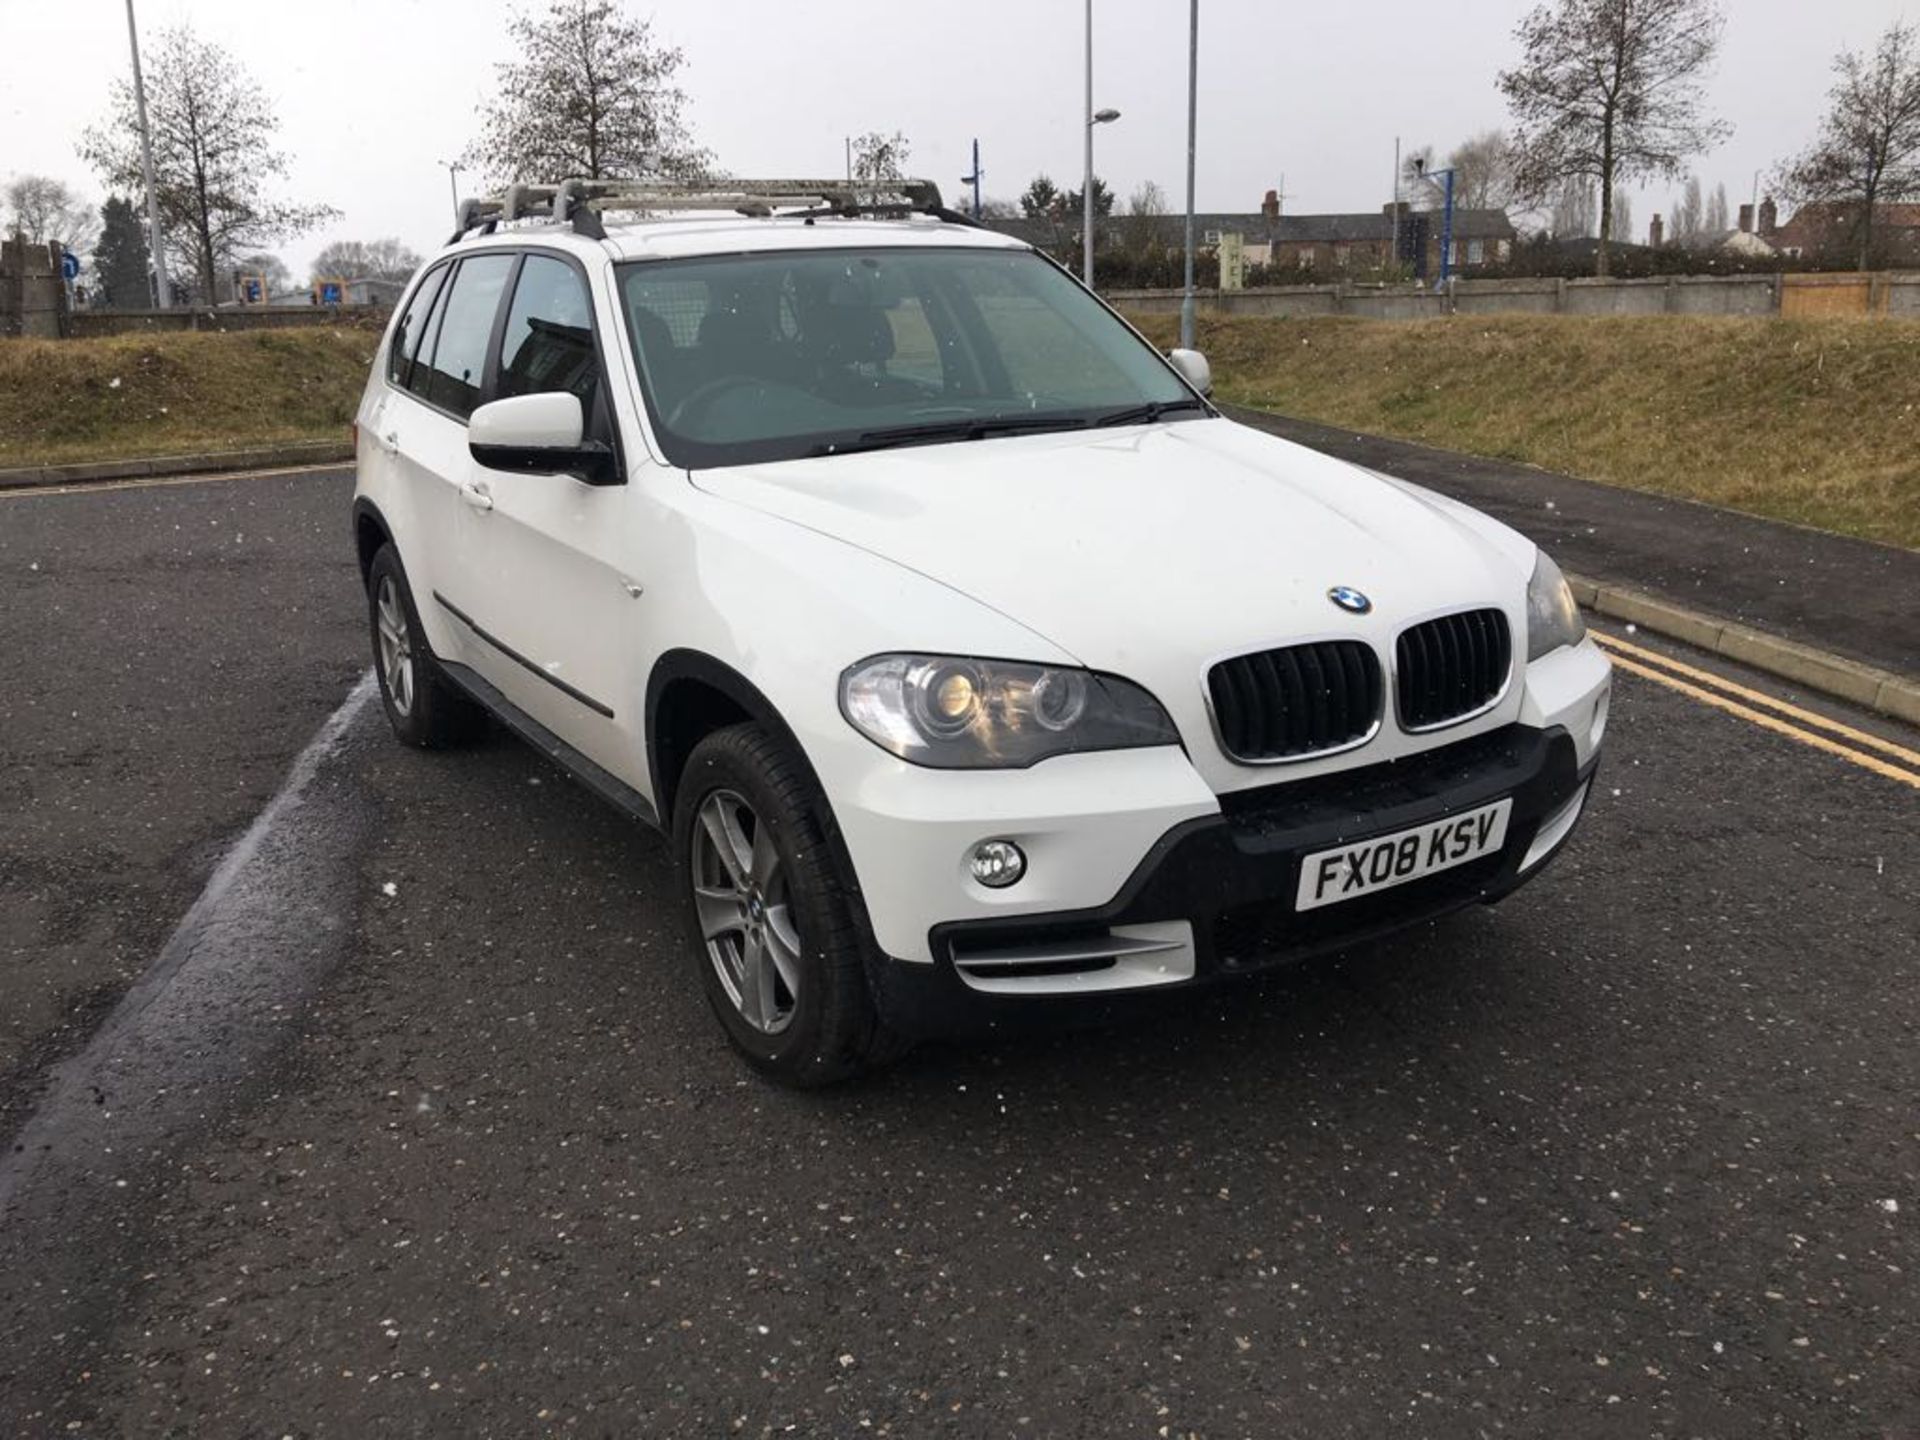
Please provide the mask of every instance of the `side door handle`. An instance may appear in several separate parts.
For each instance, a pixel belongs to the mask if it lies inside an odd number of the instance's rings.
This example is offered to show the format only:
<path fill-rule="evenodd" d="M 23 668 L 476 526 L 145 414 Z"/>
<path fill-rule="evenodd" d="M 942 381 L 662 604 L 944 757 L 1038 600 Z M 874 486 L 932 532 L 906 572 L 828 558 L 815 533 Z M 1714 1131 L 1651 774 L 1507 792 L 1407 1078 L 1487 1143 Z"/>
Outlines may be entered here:
<path fill-rule="evenodd" d="M 397 429 L 390 429 L 377 436 L 378 442 L 390 452 L 397 453 L 399 448 L 399 435 Z"/>
<path fill-rule="evenodd" d="M 461 499 L 470 507 L 480 511 L 491 511 L 494 507 L 494 500 L 487 486 L 478 482 L 465 482 L 460 489 Z"/>

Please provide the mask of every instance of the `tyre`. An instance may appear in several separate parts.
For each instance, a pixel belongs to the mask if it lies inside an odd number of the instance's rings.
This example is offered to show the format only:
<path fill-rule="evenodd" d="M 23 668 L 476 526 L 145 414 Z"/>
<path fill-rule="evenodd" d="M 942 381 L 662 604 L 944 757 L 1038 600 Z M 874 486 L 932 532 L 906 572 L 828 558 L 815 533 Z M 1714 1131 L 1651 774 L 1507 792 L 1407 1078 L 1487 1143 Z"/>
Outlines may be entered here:
<path fill-rule="evenodd" d="M 469 741 L 485 729 L 484 711 L 443 677 L 427 644 L 396 548 L 389 542 L 378 551 L 368 573 L 369 622 L 375 670 L 385 711 L 396 736 L 405 743 L 422 748 L 445 748 Z"/>
<path fill-rule="evenodd" d="M 817 788 L 798 758 L 757 724 L 742 724 L 715 732 L 694 748 L 675 794 L 673 835 L 693 950 L 704 990 L 731 1043 L 754 1066 L 782 1083 L 805 1088 L 835 1083 L 896 1057 L 903 1048 L 879 1021 L 866 978 L 866 952 L 851 895 L 824 834 Z"/>

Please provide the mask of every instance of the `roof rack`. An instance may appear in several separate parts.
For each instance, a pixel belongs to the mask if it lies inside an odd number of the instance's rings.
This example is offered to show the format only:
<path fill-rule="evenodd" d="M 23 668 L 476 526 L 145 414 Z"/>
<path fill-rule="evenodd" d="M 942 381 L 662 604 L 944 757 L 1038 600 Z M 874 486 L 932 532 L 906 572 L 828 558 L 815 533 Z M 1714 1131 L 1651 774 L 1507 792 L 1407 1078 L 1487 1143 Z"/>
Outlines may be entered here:
<path fill-rule="evenodd" d="M 605 238 L 602 214 L 616 212 L 650 215 L 724 210 L 758 218 L 794 218 L 929 215 L 946 222 L 974 226 L 975 220 L 944 207 L 937 184 L 917 178 L 874 183 L 818 179 L 722 180 L 700 183 L 570 179 L 555 183 L 516 183 L 494 196 L 462 200 L 453 243 L 477 228 L 491 234 L 502 222 L 537 221 L 566 226 L 592 238 Z"/>

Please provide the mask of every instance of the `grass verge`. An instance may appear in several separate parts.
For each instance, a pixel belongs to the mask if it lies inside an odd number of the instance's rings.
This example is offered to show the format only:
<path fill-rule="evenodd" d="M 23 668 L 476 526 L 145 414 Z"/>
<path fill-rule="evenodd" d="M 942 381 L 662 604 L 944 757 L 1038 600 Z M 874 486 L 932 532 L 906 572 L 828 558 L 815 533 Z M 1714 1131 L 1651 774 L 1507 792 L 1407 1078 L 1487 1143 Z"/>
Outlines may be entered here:
<path fill-rule="evenodd" d="M 1361 320 L 1202 317 L 1199 339 L 1212 364 L 1219 398 L 1301 418 L 1523 463 L 1621 486 L 1690 499 L 1920 549 L 1920 321 L 1510 316 L 1399 322 Z M 1176 316 L 1138 317 L 1142 330 L 1163 347 L 1177 342 Z"/>
<path fill-rule="evenodd" d="M 0 468 L 220 450 L 305 440 L 345 440 L 380 336 L 374 330 L 319 327 L 227 333 L 182 333 L 58 341 L 0 340 Z"/>

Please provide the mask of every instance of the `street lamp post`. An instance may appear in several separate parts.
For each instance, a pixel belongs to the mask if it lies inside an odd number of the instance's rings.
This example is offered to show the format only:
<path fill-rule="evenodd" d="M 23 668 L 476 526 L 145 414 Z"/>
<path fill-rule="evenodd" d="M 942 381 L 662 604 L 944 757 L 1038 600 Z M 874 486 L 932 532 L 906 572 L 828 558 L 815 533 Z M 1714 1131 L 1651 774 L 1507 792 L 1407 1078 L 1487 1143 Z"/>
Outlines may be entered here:
<path fill-rule="evenodd" d="M 441 161 L 436 163 L 448 170 L 455 222 L 458 226 L 461 213 L 460 199 L 457 184 L 457 176 L 460 168 L 456 162 L 449 162 Z"/>
<path fill-rule="evenodd" d="M 154 277 L 156 308 L 170 309 L 170 286 L 166 269 L 152 152 L 134 11 L 133 0 L 127 0 L 127 15 L 137 113 L 142 145 L 142 157 L 148 216 L 149 240 Z"/>
<path fill-rule="evenodd" d="M 1094 287 L 1094 210 L 1093 129 L 1097 124 L 1109 123 L 1119 118 L 1119 111 L 1112 109 L 1093 110 L 1093 29 L 1093 0 L 1086 0 L 1085 142 L 1083 188 L 1083 279 L 1088 288 Z"/>
<path fill-rule="evenodd" d="M 1187 159 L 1184 280 L 1180 325 L 1180 342 L 1183 349 L 1194 349 L 1196 337 L 1195 256 L 1195 170 L 1197 111 L 1198 0 L 1190 0 L 1189 101 Z"/>

